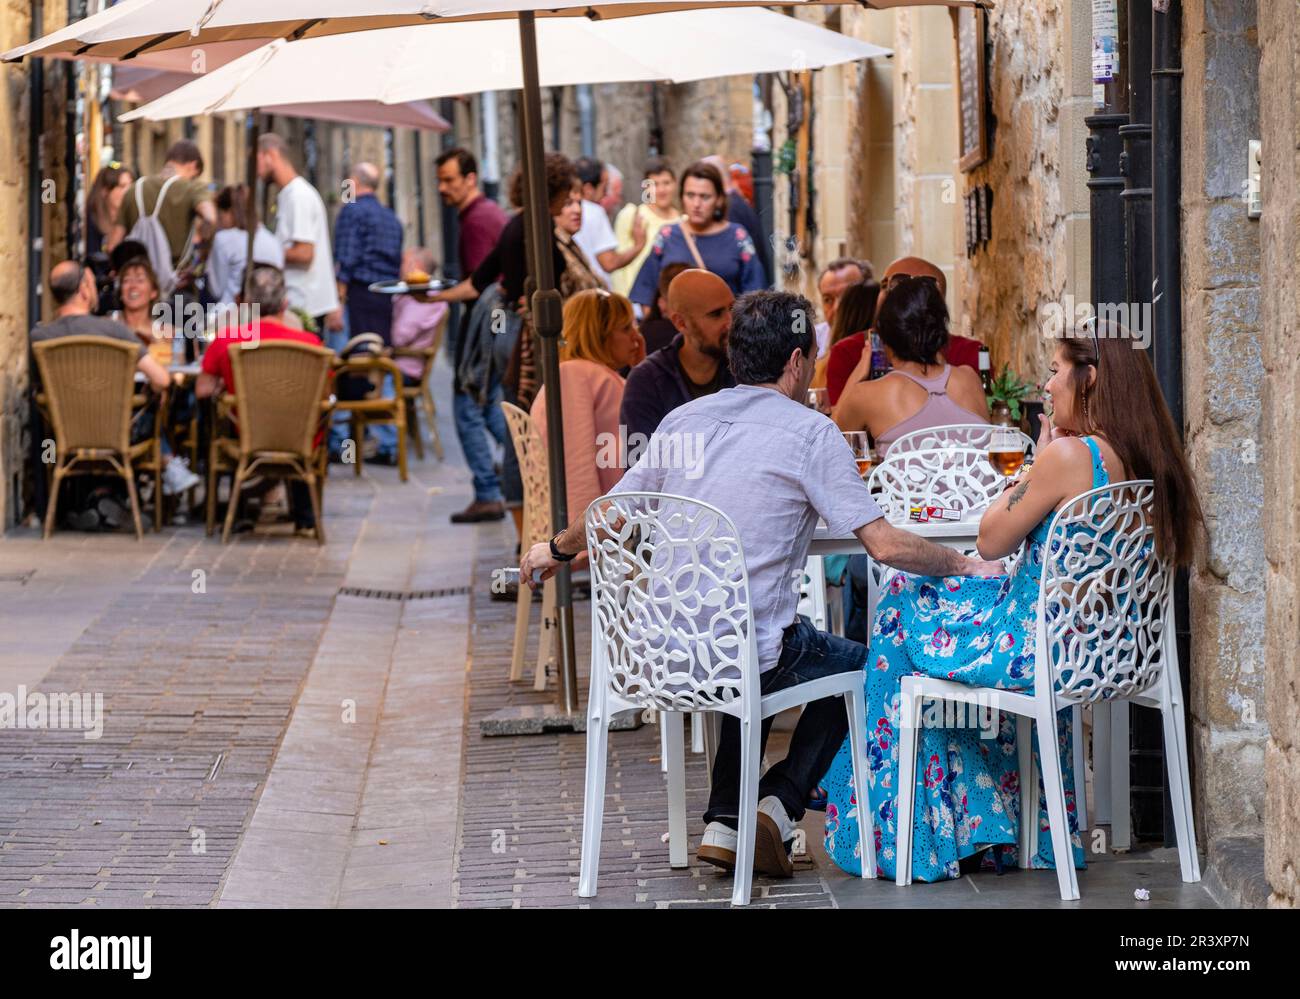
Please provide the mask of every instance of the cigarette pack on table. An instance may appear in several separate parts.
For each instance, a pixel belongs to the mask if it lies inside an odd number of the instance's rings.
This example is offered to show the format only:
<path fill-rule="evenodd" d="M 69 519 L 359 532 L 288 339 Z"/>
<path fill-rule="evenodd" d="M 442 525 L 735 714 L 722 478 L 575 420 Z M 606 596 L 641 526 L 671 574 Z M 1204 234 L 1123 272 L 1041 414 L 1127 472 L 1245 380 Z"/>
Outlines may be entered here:
<path fill-rule="evenodd" d="M 933 520 L 950 521 L 959 521 L 963 518 L 960 512 L 952 508 L 946 508 L 935 506 L 914 506 L 909 508 L 909 520 L 921 523 L 927 523 Z"/>

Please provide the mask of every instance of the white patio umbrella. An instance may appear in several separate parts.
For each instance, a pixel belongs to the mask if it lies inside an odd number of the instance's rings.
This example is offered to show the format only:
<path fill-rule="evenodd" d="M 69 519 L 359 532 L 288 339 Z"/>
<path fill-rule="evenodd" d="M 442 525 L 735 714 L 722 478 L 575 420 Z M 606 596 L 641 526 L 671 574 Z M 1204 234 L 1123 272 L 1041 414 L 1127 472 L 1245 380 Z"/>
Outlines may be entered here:
<path fill-rule="evenodd" d="M 364 99 L 380 105 L 486 91 L 521 89 L 523 80 L 517 26 L 511 21 L 495 20 L 373 30 L 355 35 L 334 35 L 289 42 L 280 40 L 246 54 L 122 116 L 124 122 L 138 118 L 157 120 L 315 100 Z M 728 10 L 689 10 L 600 21 L 572 18 L 554 18 L 537 24 L 540 83 L 545 86 L 638 81 L 683 82 L 730 75 L 817 68 L 890 54 L 890 50 L 759 7 Z M 321 78 L 320 66 L 330 66 L 328 78 Z"/>
<path fill-rule="evenodd" d="M 146 52 L 197 48 L 210 43 L 249 40 L 296 40 L 439 21 L 517 19 L 522 68 L 526 221 L 535 289 L 531 312 L 541 343 L 542 379 L 558 390 L 558 355 L 556 341 L 563 321 L 549 246 L 550 228 L 545 199 L 532 197 L 531 192 L 545 190 L 537 36 L 537 21 L 570 16 L 598 20 L 700 8 L 764 6 L 740 0 L 704 3 L 691 0 L 638 0 L 634 2 L 595 2 L 553 7 L 554 0 L 218 0 L 124 0 L 110 8 L 4 54 L 5 61 L 58 52 L 75 56 L 135 57 Z M 562 708 L 570 715 L 578 711 L 573 627 L 568 573 L 562 570 L 557 578 L 556 603 L 559 624 Z M 560 392 L 546 392 L 552 516 L 557 531 L 568 524 Z M 861 5 L 881 9 L 914 6 L 991 6 L 990 0 L 856 0 Z M 800 0 L 783 6 L 798 7 L 843 0 Z M 330 66 L 316 67 L 316 78 L 329 79 Z"/>

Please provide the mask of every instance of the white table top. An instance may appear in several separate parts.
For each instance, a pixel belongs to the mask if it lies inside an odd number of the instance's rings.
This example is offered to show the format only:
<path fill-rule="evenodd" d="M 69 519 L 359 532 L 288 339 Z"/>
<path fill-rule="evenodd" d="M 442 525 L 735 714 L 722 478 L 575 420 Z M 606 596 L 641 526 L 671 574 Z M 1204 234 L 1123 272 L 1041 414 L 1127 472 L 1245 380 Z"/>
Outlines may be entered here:
<path fill-rule="evenodd" d="M 982 511 L 969 515 L 961 521 L 932 521 L 925 523 L 908 521 L 896 526 L 934 542 L 958 548 L 972 547 L 976 543 Z M 866 554 L 857 536 L 838 537 L 832 536 L 824 523 L 819 523 L 814 533 L 810 551 L 810 555 L 853 554 Z"/>

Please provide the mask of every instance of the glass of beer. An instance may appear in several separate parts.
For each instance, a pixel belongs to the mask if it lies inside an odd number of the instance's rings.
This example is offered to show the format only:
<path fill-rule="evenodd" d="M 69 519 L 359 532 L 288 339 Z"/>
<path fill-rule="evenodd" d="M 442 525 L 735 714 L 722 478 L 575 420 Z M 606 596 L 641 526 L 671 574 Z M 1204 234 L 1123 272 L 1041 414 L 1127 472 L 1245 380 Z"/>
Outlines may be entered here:
<path fill-rule="evenodd" d="M 1008 427 L 994 426 L 991 430 L 988 447 L 988 459 L 994 470 L 1004 477 L 1011 477 L 1019 471 L 1025 460 L 1023 437 L 1017 429 Z"/>
<path fill-rule="evenodd" d="M 856 463 L 859 475 L 864 477 L 870 472 L 872 464 L 872 454 L 867 431 L 849 431 L 842 433 L 851 450 Z"/>

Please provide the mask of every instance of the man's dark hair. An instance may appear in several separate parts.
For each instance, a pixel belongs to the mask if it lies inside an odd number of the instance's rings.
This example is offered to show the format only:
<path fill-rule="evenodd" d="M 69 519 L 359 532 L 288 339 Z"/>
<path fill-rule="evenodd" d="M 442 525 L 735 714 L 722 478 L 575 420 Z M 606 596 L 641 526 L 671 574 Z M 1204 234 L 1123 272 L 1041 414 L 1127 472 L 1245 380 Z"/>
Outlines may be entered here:
<path fill-rule="evenodd" d="M 435 161 L 435 169 L 454 159 L 462 177 L 478 173 L 478 165 L 475 156 L 468 150 L 463 147 L 453 147 L 440 154 Z"/>
<path fill-rule="evenodd" d="M 574 170 L 583 185 L 598 186 L 605 169 L 605 164 L 600 160 L 592 157 L 582 156 L 573 161 Z"/>
<path fill-rule="evenodd" d="M 646 179 L 665 172 L 675 179 L 675 173 L 670 163 L 665 157 L 660 156 L 656 156 L 649 159 L 646 163 L 642 176 Z"/>
<path fill-rule="evenodd" d="M 78 261 L 71 261 L 76 266 L 59 269 L 58 275 L 52 274 L 49 283 L 52 296 L 57 306 L 63 306 L 77 294 L 84 277 L 85 267 Z"/>
<path fill-rule="evenodd" d="M 804 296 L 784 291 L 755 291 L 743 295 L 734 302 L 728 344 L 728 354 L 731 371 L 738 384 L 762 384 L 774 382 L 779 379 L 792 352 L 797 348 L 810 357 L 815 349 L 814 313 L 810 302 Z"/>
<path fill-rule="evenodd" d="M 940 353 L 947 347 L 949 339 L 948 325 L 949 316 L 946 304 L 935 280 L 929 276 L 898 278 L 881 305 L 875 320 L 875 328 L 884 343 L 898 360 L 930 365 L 936 364 Z"/>
<path fill-rule="evenodd" d="M 203 173 L 204 161 L 200 149 L 196 143 L 187 139 L 182 139 L 173 143 L 168 150 L 165 157 L 165 162 L 180 164 L 196 164 L 199 173 Z"/>
<path fill-rule="evenodd" d="M 144 244 L 136 240 L 127 239 L 119 243 L 110 254 L 110 271 L 114 274 L 119 274 L 127 263 L 139 257 L 148 257 L 148 249 Z"/>

